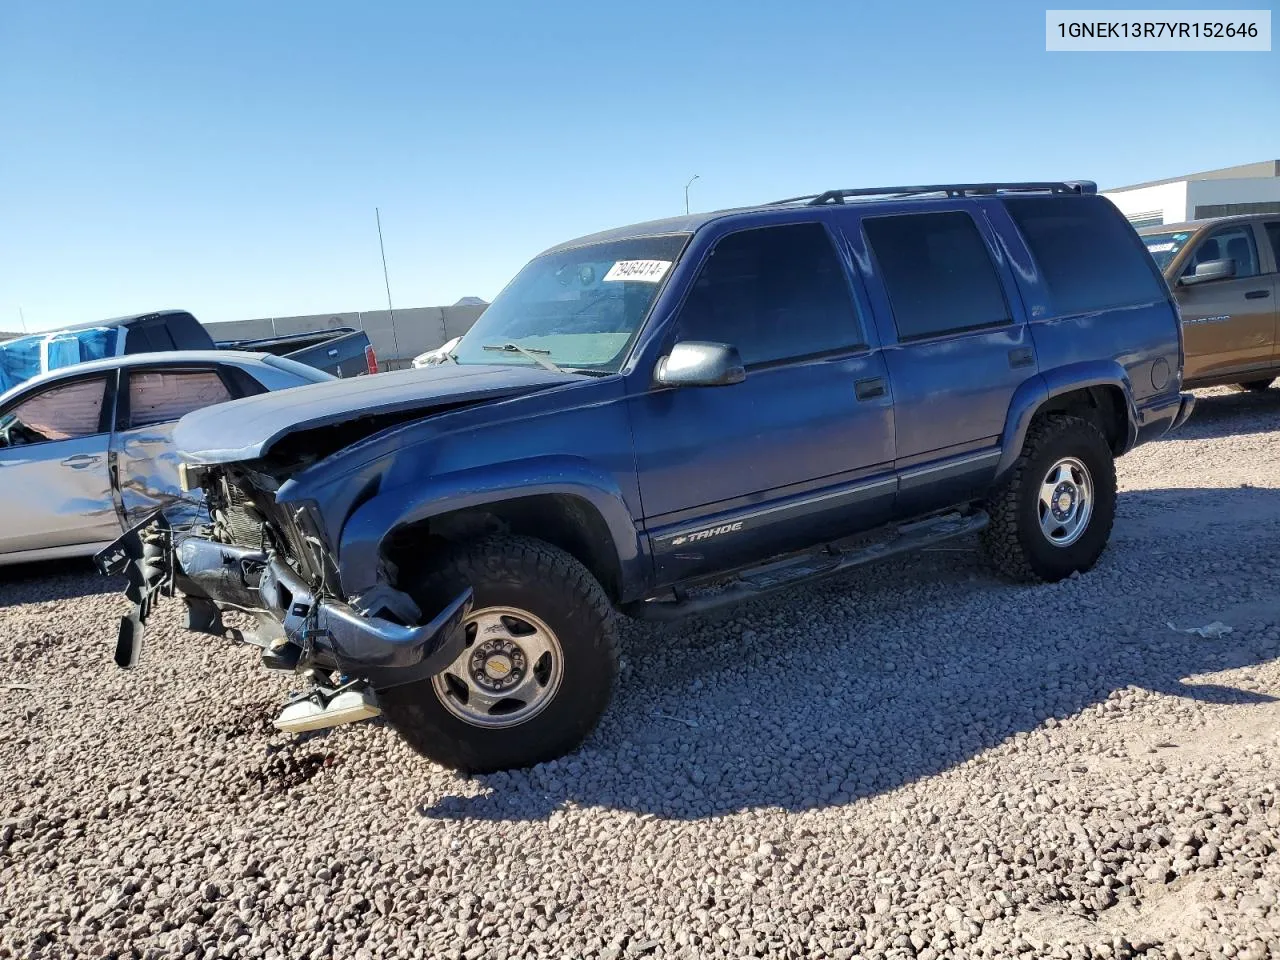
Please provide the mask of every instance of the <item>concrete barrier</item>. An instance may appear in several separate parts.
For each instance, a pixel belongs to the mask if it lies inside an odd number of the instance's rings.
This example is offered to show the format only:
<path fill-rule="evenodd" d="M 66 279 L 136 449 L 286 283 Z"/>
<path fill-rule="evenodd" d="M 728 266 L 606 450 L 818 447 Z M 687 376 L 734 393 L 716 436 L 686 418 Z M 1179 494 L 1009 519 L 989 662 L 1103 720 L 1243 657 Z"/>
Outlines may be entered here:
<path fill-rule="evenodd" d="M 337 327 L 351 327 L 366 331 L 384 369 L 394 369 L 407 366 L 413 357 L 442 345 L 449 340 L 466 332 L 483 312 L 487 305 L 461 305 L 395 309 L 393 324 L 390 311 L 382 310 L 254 319 L 206 324 L 214 340 L 240 340 L 314 332 Z"/>

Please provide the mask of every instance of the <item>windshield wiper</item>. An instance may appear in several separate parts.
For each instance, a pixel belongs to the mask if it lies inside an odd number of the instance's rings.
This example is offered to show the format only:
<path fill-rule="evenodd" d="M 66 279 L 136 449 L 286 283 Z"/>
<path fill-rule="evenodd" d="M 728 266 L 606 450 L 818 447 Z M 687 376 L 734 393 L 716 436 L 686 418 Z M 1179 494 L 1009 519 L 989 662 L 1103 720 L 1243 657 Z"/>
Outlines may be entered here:
<path fill-rule="evenodd" d="M 556 372 L 563 372 L 559 366 L 540 355 L 550 355 L 550 350 L 526 348 L 514 343 L 493 345 L 483 345 L 482 349 L 488 351 L 494 351 L 518 353 L 526 357 L 546 369 Z"/>

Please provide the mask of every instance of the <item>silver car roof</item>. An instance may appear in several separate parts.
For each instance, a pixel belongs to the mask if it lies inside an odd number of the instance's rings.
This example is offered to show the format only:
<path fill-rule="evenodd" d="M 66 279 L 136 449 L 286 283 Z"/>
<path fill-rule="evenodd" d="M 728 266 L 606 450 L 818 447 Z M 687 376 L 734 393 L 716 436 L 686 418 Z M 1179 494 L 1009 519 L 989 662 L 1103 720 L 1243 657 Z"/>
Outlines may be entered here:
<path fill-rule="evenodd" d="M 130 354 L 78 363 L 42 373 L 18 384 L 0 395 L 0 405 L 32 388 L 67 378 L 102 371 L 149 365 L 167 365 L 228 363 L 244 367 L 270 365 L 265 358 L 272 356 L 266 353 L 223 350 L 203 350 L 199 351 L 161 351 Z"/>

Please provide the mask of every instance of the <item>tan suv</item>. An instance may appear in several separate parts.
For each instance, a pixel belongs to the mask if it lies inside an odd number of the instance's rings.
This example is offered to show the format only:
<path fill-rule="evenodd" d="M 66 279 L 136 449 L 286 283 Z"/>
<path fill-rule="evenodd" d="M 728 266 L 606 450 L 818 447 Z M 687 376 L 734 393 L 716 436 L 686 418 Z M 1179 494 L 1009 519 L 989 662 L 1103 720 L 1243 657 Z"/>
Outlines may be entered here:
<path fill-rule="evenodd" d="M 1185 347 L 1184 385 L 1190 387 L 1230 384 L 1246 390 L 1266 390 L 1280 373 L 1280 351 L 1277 346 L 1277 328 L 1280 324 L 1280 273 L 1280 213 L 1210 218 L 1187 223 L 1138 229 L 1140 236 L 1163 273 L 1180 307 Z"/>

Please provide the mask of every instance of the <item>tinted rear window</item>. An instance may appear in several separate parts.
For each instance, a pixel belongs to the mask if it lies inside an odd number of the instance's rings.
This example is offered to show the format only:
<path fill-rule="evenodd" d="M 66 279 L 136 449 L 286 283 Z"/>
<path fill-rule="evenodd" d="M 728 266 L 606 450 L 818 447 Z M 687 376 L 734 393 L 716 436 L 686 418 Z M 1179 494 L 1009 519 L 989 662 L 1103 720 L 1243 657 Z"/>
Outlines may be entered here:
<path fill-rule="evenodd" d="M 178 349 L 167 326 L 163 323 L 154 323 L 146 326 L 145 331 L 153 350 L 160 351 L 169 351 Z"/>
<path fill-rule="evenodd" d="M 1046 282 L 1053 314 L 1067 315 L 1162 299 L 1167 295 L 1132 228 L 1107 199 L 1099 196 L 1077 197 L 1046 197 L 1006 199 L 1005 205 L 1039 265 Z"/>
<path fill-rule="evenodd" d="M 1007 323 L 1010 316 L 1001 285 L 986 246 L 971 216 L 964 211 L 864 218 L 863 227 L 883 277 L 900 340 L 907 340 Z"/>
<path fill-rule="evenodd" d="M 205 328 L 191 315 L 183 313 L 170 315 L 166 319 L 166 326 L 176 348 L 182 350 L 204 350 L 213 348 L 213 342 L 212 338 Z"/>

